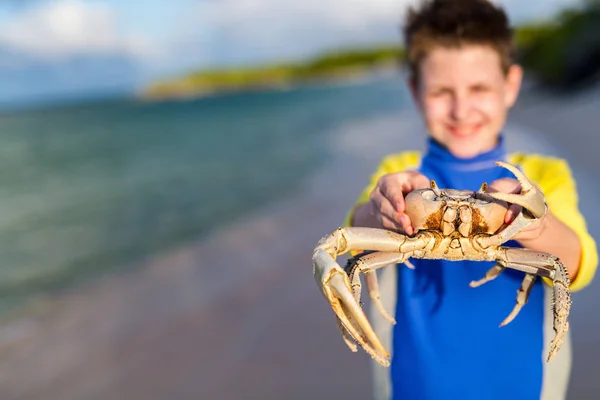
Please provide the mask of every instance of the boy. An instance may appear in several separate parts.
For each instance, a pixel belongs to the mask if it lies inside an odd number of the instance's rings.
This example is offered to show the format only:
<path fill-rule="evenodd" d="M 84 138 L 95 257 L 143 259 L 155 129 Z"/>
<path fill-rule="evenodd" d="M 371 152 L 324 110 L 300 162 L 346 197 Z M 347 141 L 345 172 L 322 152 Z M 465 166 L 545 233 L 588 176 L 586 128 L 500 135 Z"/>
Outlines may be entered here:
<path fill-rule="evenodd" d="M 506 244 L 547 252 L 559 257 L 568 269 L 572 291 L 580 290 L 590 282 L 595 272 L 598 258 L 595 244 L 577 207 L 577 193 L 568 165 L 564 160 L 528 154 L 505 154 L 502 132 L 508 111 L 516 101 L 523 72 L 512 60 L 512 35 L 504 10 L 485 0 L 430 0 L 422 2 L 420 8 L 408 10 L 405 32 L 410 89 L 429 133 L 425 154 L 411 151 L 390 155 L 384 159 L 347 217 L 344 225 L 384 228 L 411 235 L 414 231 L 408 216 L 404 212 L 404 196 L 411 190 L 428 187 L 431 178 L 442 188 L 478 190 L 483 182 L 491 182 L 489 190 L 516 193 L 520 187 L 512 174 L 493 163 L 503 159 L 519 168 L 546 194 L 550 212 Z M 393 313 L 397 324 L 391 325 L 373 312 L 371 318 L 376 332 L 392 355 L 391 368 L 374 367 L 375 390 L 377 398 L 420 399 L 504 399 L 565 398 L 570 368 L 569 337 L 551 363 L 545 363 L 549 342 L 553 338 L 550 287 L 538 278 L 521 313 L 508 326 L 497 327 L 514 305 L 514 294 L 523 278 L 522 272 L 507 269 L 494 280 L 477 289 L 469 288 L 469 282 L 480 279 L 494 263 L 411 259 L 414 270 L 398 265 L 379 269 L 382 300 Z M 508 222 L 514 217 L 510 211 L 504 219 Z"/>

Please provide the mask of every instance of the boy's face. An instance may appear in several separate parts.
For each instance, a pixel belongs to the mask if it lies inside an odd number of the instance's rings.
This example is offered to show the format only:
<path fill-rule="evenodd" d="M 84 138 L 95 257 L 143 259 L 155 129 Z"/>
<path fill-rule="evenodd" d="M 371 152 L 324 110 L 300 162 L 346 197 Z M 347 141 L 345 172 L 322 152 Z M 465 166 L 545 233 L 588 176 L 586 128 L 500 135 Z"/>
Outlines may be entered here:
<path fill-rule="evenodd" d="M 410 82 L 413 96 L 424 118 L 430 135 L 447 148 L 451 153 L 460 158 L 468 158 L 490 150 L 496 145 L 499 134 L 505 123 L 508 110 L 516 101 L 521 83 L 522 71 L 518 66 L 512 66 L 507 75 L 503 73 L 499 54 L 490 47 L 472 45 L 456 49 L 439 47 L 432 50 L 421 62 L 419 82 Z"/>

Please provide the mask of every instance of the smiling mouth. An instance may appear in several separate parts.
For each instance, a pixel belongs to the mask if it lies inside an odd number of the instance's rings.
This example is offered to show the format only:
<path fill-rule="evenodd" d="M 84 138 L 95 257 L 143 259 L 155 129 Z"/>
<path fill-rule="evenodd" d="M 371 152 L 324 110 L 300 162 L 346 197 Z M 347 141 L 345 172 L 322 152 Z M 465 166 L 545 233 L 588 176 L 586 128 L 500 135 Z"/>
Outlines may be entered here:
<path fill-rule="evenodd" d="M 483 124 L 474 124 L 476 125 L 462 126 L 447 126 L 447 130 L 452 136 L 461 137 L 468 137 L 476 135 L 480 130 Z"/>

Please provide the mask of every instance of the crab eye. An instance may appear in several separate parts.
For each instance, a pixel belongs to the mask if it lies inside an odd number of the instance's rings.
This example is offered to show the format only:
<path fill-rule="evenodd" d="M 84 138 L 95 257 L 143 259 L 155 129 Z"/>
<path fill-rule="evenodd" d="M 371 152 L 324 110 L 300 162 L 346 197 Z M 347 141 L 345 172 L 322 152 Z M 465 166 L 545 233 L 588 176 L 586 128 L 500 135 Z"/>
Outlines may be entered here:
<path fill-rule="evenodd" d="M 433 190 L 430 190 L 428 189 L 421 192 L 421 196 L 423 200 L 431 201 L 435 201 L 437 196 Z"/>

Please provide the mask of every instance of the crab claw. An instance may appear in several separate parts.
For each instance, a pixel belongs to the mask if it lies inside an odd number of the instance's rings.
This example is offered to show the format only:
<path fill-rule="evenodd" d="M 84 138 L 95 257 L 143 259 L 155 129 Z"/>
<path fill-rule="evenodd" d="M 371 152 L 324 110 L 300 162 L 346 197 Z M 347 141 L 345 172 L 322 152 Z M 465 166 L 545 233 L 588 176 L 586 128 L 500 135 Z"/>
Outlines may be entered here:
<path fill-rule="evenodd" d="M 389 360 L 390 356 L 380 341 L 354 295 L 348 276 L 326 250 L 317 247 L 313 256 L 314 275 L 321 291 L 331 306 L 338 320 L 343 338 L 350 349 L 356 352 L 356 346 L 349 340 L 348 333 L 371 357 L 384 366 L 389 366 Z"/>
<path fill-rule="evenodd" d="M 357 350 L 356 344 L 360 345 L 367 353 L 381 365 L 386 367 L 390 365 L 390 355 L 381 342 L 360 305 L 360 287 L 359 274 L 371 275 L 375 268 L 381 267 L 393 263 L 400 263 L 406 261 L 411 250 L 423 247 L 424 243 L 420 239 L 410 240 L 404 235 L 386 230 L 361 227 L 342 227 L 323 237 L 315 248 L 312 259 L 314 277 L 320 290 L 334 311 L 344 341 L 353 352 Z M 352 273 L 343 269 L 336 260 L 337 257 L 352 250 L 362 251 L 366 249 L 374 249 L 375 253 L 356 258 L 351 265 Z M 379 300 L 377 287 L 367 280 L 371 296 L 376 305 Z M 406 252 L 401 251 L 406 246 Z"/>
<path fill-rule="evenodd" d="M 512 165 L 497 160 L 496 165 L 500 166 L 507 169 L 515 175 L 521 186 L 521 194 L 512 194 L 497 192 L 489 193 L 490 196 L 497 199 L 521 206 L 532 214 L 534 218 L 540 218 L 547 212 L 547 205 L 543 193 L 536 187 L 531 182 L 519 169 Z"/>

